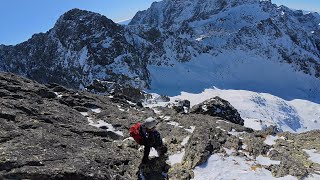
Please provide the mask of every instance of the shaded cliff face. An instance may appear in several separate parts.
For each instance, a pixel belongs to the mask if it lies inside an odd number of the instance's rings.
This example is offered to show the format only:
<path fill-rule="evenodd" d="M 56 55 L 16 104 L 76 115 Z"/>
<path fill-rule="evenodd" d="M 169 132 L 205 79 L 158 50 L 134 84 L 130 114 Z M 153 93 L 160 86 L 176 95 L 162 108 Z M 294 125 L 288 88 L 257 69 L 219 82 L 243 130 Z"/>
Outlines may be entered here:
<path fill-rule="evenodd" d="M 302 11 L 294 11 L 283 6 L 278 7 L 269 1 L 248 0 L 244 1 L 228 0 L 199 0 L 193 1 L 165 0 L 160 2 L 155 2 L 148 10 L 137 13 L 128 26 L 120 26 L 105 17 L 95 13 L 74 9 L 61 16 L 54 28 L 45 33 L 35 35 L 28 41 L 15 46 L 0 46 L 0 70 L 17 73 L 33 79 L 43 83 L 54 82 L 74 88 L 81 88 L 89 86 L 95 79 L 109 81 L 141 88 L 148 88 L 152 90 L 177 88 L 173 94 L 182 90 L 192 91 L 195 86 L 199 90 L 213 85 L 223 88 L 243 89 L 262 92 L 268 92 L 282 97 L 286 94 L 290 97 L 309 99 L 315 98 L 315 94 L 320 93 L 320 25 L 320 16 L 316 13 L 303 14 Z M 285 86 L 294 91 L 287 93 L 283 93 Z M 175 86 L 185 78 L 190 81 Z M 169 90 L 165 91 L 159 93 L 170 94 Z"/>
<path fill-rule="evenodd" d="M 165 37 L 175 39 L 172 46 L 177 55 L 176 59 L 185 61 L 194 55 L 185 46 L 189 45 L 193 48 L 195 55 L 205 52 L 215 55 L 222 51 L 231 51 L 238 49 L 260 55 L 266 59 L 270 59 L 273 56 L 279 56 L 278 60 L 296 64 L 302 70 L 319 78 L 320 38 L 320 29 L 319 25 L 320 19 L 320 15 L 316 13 L 303 14 L 303 11 L 295 11 L 283 6 L 279 7 L 269 1 L 247 0 L 249 1 L 223 0 L 201 0 L 191 1 L 165 0 L 160 2 L 156 2 L 147 10 L 138 12 L 129 25 L 145 25 L 158 28 L 158 29 L 169 36 Z M 180 43 L 187 39 L 189 44 Z M 189 54 L 181 58 L 182 54 Z"/>
<path fill-rule="evenodd" d="M 2 46 L 0 55 L 1 63 L 1 70 L 17 73 L 38 81 L 44 83 L 54 82 L 74 88 L 80 88 L 89 84 L 95 79 L 100 79 L 109 80 L 114 82 L 129 83 L 138 86 L 142 86 L 138 80 L 136 84 L 135 79 L 142 79 L 147 81 L 148 74 L 145 68 L 146 64 L 142 61 L 143 57 L 138 55 L 136 48 L 126 40 L 124 28 L 103 16 L 98 14 L 82 10 L 74 9 L 61 16 L 53 28 L 46 33 L 37 34 L 27 41 L 15 46 Z"/>

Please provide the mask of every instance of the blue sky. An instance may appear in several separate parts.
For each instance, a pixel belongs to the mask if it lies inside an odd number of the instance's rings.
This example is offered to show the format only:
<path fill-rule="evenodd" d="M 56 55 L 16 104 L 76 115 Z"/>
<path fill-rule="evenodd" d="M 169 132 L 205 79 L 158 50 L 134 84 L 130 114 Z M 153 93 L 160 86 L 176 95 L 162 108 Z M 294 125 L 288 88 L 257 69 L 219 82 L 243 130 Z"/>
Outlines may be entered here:
<path fill-rule="evenodd" d="M 115 21 L 115 22 L 133 17 L 137 11 L 147 9 L 154 0 L 1 0 L 0 5 L 0 21 L 1 25 L 0 32 L 0 44 L 13 45 L 24 41 L 31 37 L 34 33 L 45 32 L 51 28 L 52 28 L 57 19 L 64 13 L 72 8 L 76 8 L 88 10 L 102 14 Z M 320 12 L 320 0 L 273 0 L 274 3 L 279 4 L 283 4 L 291 8 L 311 10 Z"/>

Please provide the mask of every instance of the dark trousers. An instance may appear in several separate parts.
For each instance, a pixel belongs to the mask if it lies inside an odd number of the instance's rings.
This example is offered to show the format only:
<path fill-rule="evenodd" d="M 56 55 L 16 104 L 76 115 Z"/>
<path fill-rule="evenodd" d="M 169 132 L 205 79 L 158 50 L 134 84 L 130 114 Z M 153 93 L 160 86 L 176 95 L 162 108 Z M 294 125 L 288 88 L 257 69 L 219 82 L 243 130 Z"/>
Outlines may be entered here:
<path fill-rule="evenodd" d="M 145 146 L 144 149 L 144 155 L 143 159 L 148 159 L 149 153 L 150 155 L 150 150 L 152 147 L 156 149 L 162 146 L 163 144 L 162 140 L 158 131 L 154 131 L 152 132 L 151 132 L 144 142 L 145 142 L 144 145 Z"/>

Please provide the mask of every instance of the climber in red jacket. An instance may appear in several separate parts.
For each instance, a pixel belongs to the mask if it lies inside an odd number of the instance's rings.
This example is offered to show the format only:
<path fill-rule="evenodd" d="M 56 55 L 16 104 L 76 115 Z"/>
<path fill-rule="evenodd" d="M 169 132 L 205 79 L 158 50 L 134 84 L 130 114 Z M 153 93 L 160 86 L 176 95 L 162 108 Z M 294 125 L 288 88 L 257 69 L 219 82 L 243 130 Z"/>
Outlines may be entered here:
<path fill-rule="evenodd" d="M 144 151 L 144 155 L 142 161 L 143 165 L 149 161 L 148 155 L 149 156 L 150 151 L 151 147 L 155 148 L 159 155 L 160 156 L 164 155 L 167 151 L 167 149 L 163 144 L 160 134 L 155 128 L 158 122 L 157 120 L 151 117 L 145 120 L 141 125 L 141 123 L 137 123 L 130 128 L 130 136 L 134 138 L 137 143 L 145 146 Z"/>

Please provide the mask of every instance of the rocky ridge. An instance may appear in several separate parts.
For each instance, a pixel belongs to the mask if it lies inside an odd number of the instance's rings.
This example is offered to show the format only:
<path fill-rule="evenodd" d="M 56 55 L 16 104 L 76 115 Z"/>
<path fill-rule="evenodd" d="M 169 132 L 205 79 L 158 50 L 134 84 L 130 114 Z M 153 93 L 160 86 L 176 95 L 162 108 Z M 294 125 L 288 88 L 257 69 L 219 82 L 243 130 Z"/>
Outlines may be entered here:
<path fill-rule="evenodd" d="M 93 94 L 83 91 L 70 90 L 56 84 L 42 85 L 31 80 L 8 73 L 0 73 L 0 122 L 0 146 L 0 177 L 8 179 L 139 179 L 143 178 L 150 179 L 189 179 L 193 177 L 193 168 L 205 162 L 210 155 L 218 153 L 227 156 L 237 156 L 247 158 L 248 162 L 261 155 L 279 161 L 279 164 L 265 165 L 256 164 L 255 168 L 265 168 L 271 171 L 275 177 L 281 177 L 289 174 L 299 178 L 319 172 L 320 165 L 309 160 L 303 149 L 311 149 L 320 150 L 319 131 L 313 131 L 301 134 L 279 133 L 272 126 L 262 131 L 255 131 L 237 124 L 231 123 L 232 119 L 224 119 L 220 117 L 200 114 L 179 113 L 174 109 L 164 107 L 148 108 L 140 107 L 124 98 Z M 157 127 L 162 136 L 169 150 L 167 155 L 163 157 L 152 157 L 151 161 L 152 165 L 141 165 L 142 153 L 138 145 L 128 137 L 130 125 L 151 116 L 156 117 L 160 122 Z M 181 162 L 173 163 L 170 159 L 173 155 L 184 152 Z M 279 137 L 272 146 L 264 141 L 271 135 Z M 235 151 L 231 154 L 227 150 Z"/>

